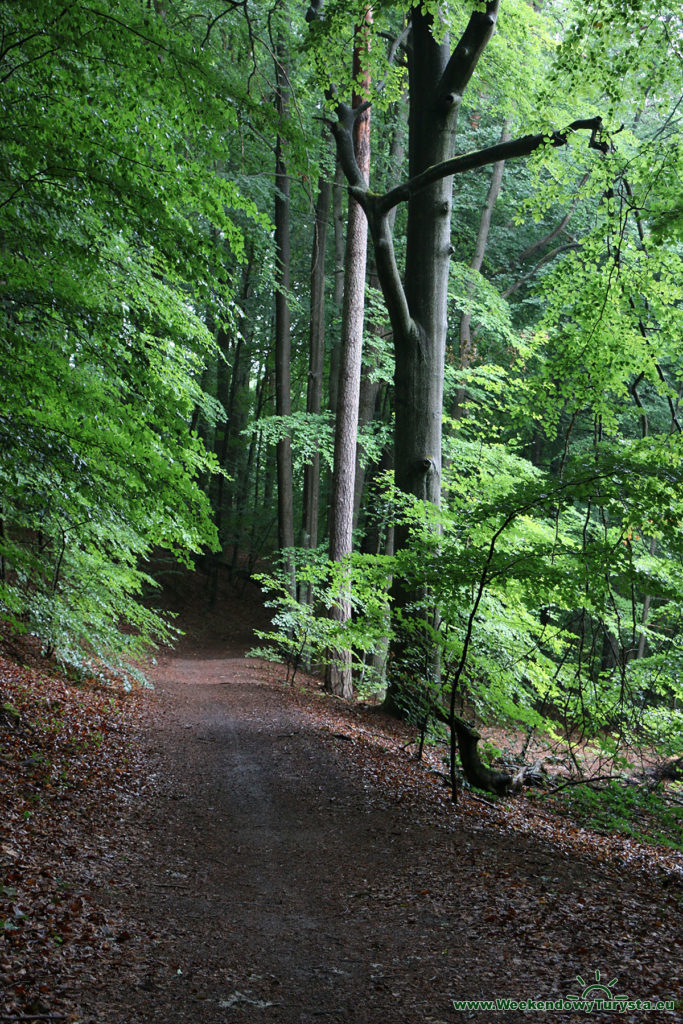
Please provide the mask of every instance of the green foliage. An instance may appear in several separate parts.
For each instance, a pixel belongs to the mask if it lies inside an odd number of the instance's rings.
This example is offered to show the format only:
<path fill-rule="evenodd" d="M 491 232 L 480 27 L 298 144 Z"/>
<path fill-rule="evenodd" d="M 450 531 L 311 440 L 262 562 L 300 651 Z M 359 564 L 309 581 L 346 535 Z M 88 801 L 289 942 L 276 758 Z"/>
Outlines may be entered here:
<path fill-rule="evenodd" d="M 302 412 L 297 412 L 287 416 L 274 416 L 261 417 L 252 429 L 258 432 L 264 444 L 274 447 L 281 440 L 287 437 L 291 438 L 294 472 L 300 472 L 304 466 L 312 462 L 316 454 L 320 455 L 322 463 L 331 469 L 333 464 L 334 442 L 333 416 L 328 412 L 315 416 Z"/>
<path fill-rule="evenodd" d="M 503 446 L 462 441 L 451 444 L 458 475 L 451 485 L 450 505 L 439 513 L 414 508 L 410 546 L 397 555 L 398 572 L 405 588 L 438 607 L 437 625 L 424 636 L 424 642 L 439 649 L 446 684 L 459 685 L 462 698 L 484 717 L 563 729 L 567 737 L 577 728 L 610 744 L 614 737 L 653 736 L 680 727 L 679 641 L 677 624 L 683 599 L 681 566 L 683 550 L 675 523 L 681 522 L 681 445 L 673 438 L 665 445 L 648 439 L 615 449 L 608 444 L 568 463 L 563 480 L 558 482 Z M 655 527 L 661 557 L 654 559 L 642 537 L 650 534 L 663 506 L 672 508 L 671 527 Z M 662 603 L 645 626 L 638 619 L 638 595 L 646 592 Z M 648 657 L 634 657 L 642 632 L 647 636 Z M 551 708 L 550 721 L 540 712 L 541 707 Z"/>
<path fill-rule="evenodd" d="M 683 821 L 683 806 L 670 801 L 664 793 L 643 786 L 631 785 L 615 780 L 603 786 L 578 786 L 563 790 L 549 798 L 548 804 L 556 813 L 567 816 L 593 829 L 608 833 L 615 832 L 628 835 L 641 842 L 659 844 L 681 850 L 683 846 L 681 838 Z"/>
<path fill-rule="evenodd" d="M 286 663 L 288 680 L 292 681 L 300 664 L 320 667 L 334 663 L 338 651 L 352 650 L 354 664 L 364 676 L 366 688 L 374 675 L 365 665 L 365 655 L 381 651 L 388 626 L 388 601 L 386 590 L 391 560 L 380 556 L 369 558 L 355 554 L 342 562 L 328 561 L 323 550 L 288 549 L 271 572 L 253 574 L 268 596 L 266 606 L 275 609 L 271 630 L 256 631 L 256 636 L 269 642 L 269 647 L 251 650 L 251 656 L 265 657 Z M 334 617 L 334 610 L 346 602 L 350 603 L 352 616 L 342 623 Z M 296 579 L 296 596 L 293 592 L 291 565 Z"/>
<path fill-rule="evenodd" d="M 0 179 L 0 299 L 3 399 L 0 414 L 1 537 L 0 608 L 18 627 L 40 634 L 47 648 L 72 661 L 137 655 L 145 640 L 169 638 L 168 626 L 140 602 L 151 578 L 137 566 L 156 547 L 166 547 L 181 557 L 216 543 L 208 502 L 196 482 L 216 465 L 188 424 L 197 408 L 211 422 L 219 410 L 200 390 L 201 370 L 214 342 L 200 314 L 209 302 L 215 322 L 232 320 L 232 299 L 224 267 L 226 246 L 238 260 L 244 252 L 237 217 L 259 219 L 254 206 L 215 167 L 225 131 L 235 115 L 221 100 L 227 88 L 209 51 L 200 55 L 189 9 L 169 7 L 165 19 L 132 0 L 71 4 L 61 9 L 40 0 L 2 7 Z"/>
<path fill-rule="evenodd" d="M 475 320 L 477 328 L 499 344 L 518 346 L 519 336 L 512 328 L 509 307 L 496 288 L 482 275 L 464 263 L 454 261 L 451 266 L 451 272 L 449 282 L 449 299 L 454 311 L 466 314 Z"/>

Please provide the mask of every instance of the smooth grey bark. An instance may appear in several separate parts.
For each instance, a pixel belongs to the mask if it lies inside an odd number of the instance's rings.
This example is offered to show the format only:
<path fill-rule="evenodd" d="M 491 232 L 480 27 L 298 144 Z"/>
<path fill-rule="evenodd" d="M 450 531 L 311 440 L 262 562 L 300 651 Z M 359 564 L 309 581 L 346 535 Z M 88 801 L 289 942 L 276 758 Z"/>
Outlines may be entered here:
<path fill-rule="evenodd" d="M 275 209 L 274 214 L 276 259 L 275 324 L 275 373 L 276 415 L 284 417 L 291 415 L 291 389 L 290 372 L 291 350 L 289 298 L 290 284 L 290 181 L 284 156 L 282 135 L 278 133 L 276 144 L 275 167 Z M 278 506 L 278 542 L 280 550 L 294 547 L 293 483 L 291 437 L 285 436 L 278 441 L 276 453 Z M 283 44 L 278 40 L 275 64 L 276 72 L 276 105 L 280 124 L 284 123 L 288 117 L 289 101 L 289 87 Z"/>
<path fill-rule="evenodd" d="M 330 506 L 330 560 L 339 562 L 352 552 L 354 492 L 363 335 L 368 231 L 368 221 L 359 203 L 350 197 L 348 214 L 344 271 L 344 291 L 339 382 L 335 426 L 334 465 Z M 369 179 L 370 151 L 370 110 L 359 95 L 354 95 L 354 106 L 361 112 L 354 118 L 353 139 L 354 161 L 366 185 Z M 349 699 L 353 694 L 351 651 L 336 650 L 326 672 L 326 688 L 331 692 Z M 362 61 L 367 49 L 364 26 L 358 29 L 358 40 L 354 49 L 354 81 L 363 74 Z M 341 622 L 348 621 L 351 613 L 350 604 L 342 592 L 333 611 L 334 618 Z M 366 26 L 372 23 L 371 11 L 368 7 L 365 18 Z M 366 71 L 364 86 L 369 91 L 369 76 Z"/>

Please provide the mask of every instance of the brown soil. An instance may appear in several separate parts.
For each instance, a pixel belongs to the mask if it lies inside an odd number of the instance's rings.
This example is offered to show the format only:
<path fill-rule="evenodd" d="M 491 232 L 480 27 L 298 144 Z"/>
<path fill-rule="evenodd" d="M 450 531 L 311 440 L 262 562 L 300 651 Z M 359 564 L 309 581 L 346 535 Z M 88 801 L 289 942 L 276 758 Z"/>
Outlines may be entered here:
<path fill-rule="evenodd" d="M 313 692 L 284 687 L 278 667 L 244 659 L 254 621 L 264 616 L 250 590 L 222 602 L 218 612 L 208 616 L 199 597 L 183 621 L 189 634 L 177 652 L 166 654 L 154 670 L 155 690 L 149 701 L 142 735 L 146 782 L 124 808 L 95 880 L 101 904 L 122 923 L 111 957 L 93 972 L 83 966 L 71 994 L 81 1024 L 296 1024 L 324 1021 L 387 1022 L 519 1021 L 530 1016 L 521 1010 L 455 1012 L 452 999 L 557 999 L 582 990 L 576 979 L 618 981 L 615 990 L 633 998 L 681 999 L 680 888 L 674 869 L 633 854 L 633 844 L 605 854 L 599 841 L 575 829 L 560 837 L 542 822 L 466 800 L 454 812 L 441 785 L 401 749 L 401 727 Z M 678 1012 L 602 1014 L 602 1019 L 674 1021 Z M 587 1017 L 556 1010 L 539 1018 L 561 1022 Z"/>

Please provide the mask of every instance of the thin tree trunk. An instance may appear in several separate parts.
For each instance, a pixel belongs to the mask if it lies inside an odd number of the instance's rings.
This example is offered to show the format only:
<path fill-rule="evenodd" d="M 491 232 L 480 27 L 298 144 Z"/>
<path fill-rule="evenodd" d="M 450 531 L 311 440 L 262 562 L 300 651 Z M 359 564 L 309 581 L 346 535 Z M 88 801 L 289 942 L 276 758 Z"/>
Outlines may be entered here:
<path fill-rule="evenodd" d="M 344 295 L 340 373 L 335 430 L 335 446 L 330 525 L 330 559 L 340 561 L 352 552 L 354 489 L 365 296 L 368 224 L 361 206 L 350 197 L 344 271 Z M 326 687 L 330 692 L 349 698 L 353 693 L 350 651 L 336 651 L 326 675 Z M 353 144 L 357 164 L 366 182 L 369 178 L 370 146 L 370 113 L 368 109 L 355 119 Z M 358 81 L 363 71 L 363 58 L 367 53 L 368 41 L 367 34 L 361 26 L 354 52 L 354 80 Z M 333 615 L 342 623 L 350 618 L 350 604 L 342 593 Z M 358 108 L 366 97 L 354 94 L 353 107 Z M 364 75 L 364 92 L 369 92 L 369 71 Z M 366 26 L 372 22 L 372 13 L 368 6 L 365 17 Z"/>
<path fill-rule="evenodd" d="M 333 302 L 341 317 L 343 304 L 344 285 L 345 241 L 343 202 L 345 187 L 345 177 L 339 160 L 337 158 L 333 191 L 333 214 L 335 263 L 333 293 Z M 339 385 L 339 372 L 341 353 L 341 346 L 340 339 L 335 331 L 330 358 L 329 387 L 329 404 L 331 412 L 336 415 Z"/>
<path fill-rule="evenodd" d="M 244 524 L 247 514 L 250 487 L 253 481 L 254 492 L 257 496 L 260 472 L 260 459 L 261 441 L 259 432 L 255 429 L 252 434 L 243 471 L 237 478 L 237 489 L 234 502 L 233 543 L 230 572 L 231 576 L 236 572 L 242 540 L 243 530 L 246 534 Z M 259 422 L 265 397 L 266 386 L 268 377 L 267 356 L 263 354 L 260 358 L 256 376 L 257 381 L 256 398 L 253 419 L 254 425 Z M 256 471 L 252 479 L 252 468 L 256 458 Z"/>
<path fill-rule="evenodd" d="M 646 626 L 649 618 L 651 606 L 652 595 L 647 593 L 644 598 L 641 622 L 643 626 Z M 642 659 L 645 654 L 647 640 L 645 632 L 641 631 L 639 638 L 638 646 L 636 655 L 637 659 Z M 651 537 L 649 545 L 649 553 L 653 558 L 656 552 L 656 537 Z"/>
<path fill-rule="evenodd" d="M 367 369 L 363 366 L 360 387 L 358 417 L 358 430 L 373 420 L 380 387 L 380 381 L 372 380 Z M 353 511 L 353 531 L 357 528 L 360 510 L 366 477 L 366 472 L 361 460 L 361 449 L 357 445 L 356 457 Z M 372 275 L 369 281 L 372 285 Z"/>
<path fill-rule="evenodd" d="M 291 350 L 289 298 L 290 284 L 290 181 L 284 156 L 282 135 L 278 133 L 276 146 L 275 191 L 275 238 L 276 262 L 275 326 L 276 415 L 284 417 L 291 415 L 291 395 L 290 372 Z M 281 550 L 294 547 L 293 484 L 291 438 L 285 435 L 278 441 L 276 454 L 278 491 L 278 542 Z M 276 104 L 281 125 L 287 120 L 289 105 L 289 84 L 285 62 L 286 58 L 282 41 L 278 40 L 276 56 Z"/>
<path fill-rule="evenodd" d="M 217 398 L 222 405 L 226 415 L 221 442 L 217 454 L 221 470 L 227 470 L 228 456 L 235 431 L 239 426 L 235 421 L 237 395 L 240 385 L 246 380 L 242 364 L 243 360 L 244 336 L 238 332 L 233 348 L 231 366 L 228 361 L 232 340 L 222 328 L 218 333 L 218 341 L 223 358 L 219 364 Z M 230 501 L 231 495 L 227 479 L 223 474 L 219 474 L 217 479 L 216 498 L 214 513 L 219 542 L 223 549 L 223 527 L 225 511 L 226 488 Z M 245 266 L 240 300 L 243 306 L 246 302 L 249 292 L 251 269 L 251 260 Z"/>
<path fill-rule="evenodd" d="M 7 574 L 6 559 L 5 560 L 4 546 L 6 539 L 4 514 L 4 510 L 0 506 L 0 543 L 3 549 L 0 553 L 0 580 L 6 581 Z"/>
<path fill-rule="evenodd" d="M 274 466 L 273 454 L 270 445 L 262 444 L 261 457 L 263 469 L 263 497 L 254 505 L 254 518 L 256 522 L 269 512 L 274 503 L 274 491 L 276 480 L 276 463 Z M 272 397 L 275 387 L 273 370 L 269 370 L 266 375 L 266 384 L 271 401 L 270 408 L 272 408 Z"/>
<path fill-rule="evenodd" d="M 316 205 L 311 267 L 309 370 L 307 392 L 307 414 L 319 417 L 322 406 L 322 384 L 325 338 L 325 310 L 324 306 L 325 284 L 325 254 L 328 223 L 333 183 L 321 177 Z M 312 462 L 304 467 L 304 485 L 302 535 L 303 548 L 315 548 L 318 544 L 319 489 L 320 479 L 320 457 L 317 451 Z"/>
<path fill-rule="evenodd" d="M 408 98 L 404 97 L 396 106 L 397 119 L 389 150 L 389 163 L 390 172 L 387 186 L 393 186 L 400 179 L 405 155 L 404 137 L 408 116 Z M 373 419 L 381 382 L 371 380 L 367 369 L 362 369 L 361 374 L 359 409 L 359 429 Z M 358 449 L 356 460 L 353 530 L 357 528 L 366 474 Z M 375 259 L 373 259 L 369 276 L 370 285 L 376 289 L 380 288 Z M 389 230 L 393 232 L 397 209 L 393 208 L 389 213 L 387 219 Z M 389 339 L 391 331 L 385 331 L 385 340 Z"/>

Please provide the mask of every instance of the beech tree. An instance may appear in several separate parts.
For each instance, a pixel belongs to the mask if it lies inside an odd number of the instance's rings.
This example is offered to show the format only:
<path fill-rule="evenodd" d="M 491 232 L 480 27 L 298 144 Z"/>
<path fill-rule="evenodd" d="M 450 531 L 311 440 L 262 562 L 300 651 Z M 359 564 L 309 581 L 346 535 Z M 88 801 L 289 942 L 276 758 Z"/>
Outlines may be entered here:
<path fill-rule="evenodd" d="M 451 258 L 451 207 L 454 176 L 485 166 L 529 155 L 543 146 L 564 146 L 575 131 L 590 131 L 590 145 L 604 152 L 600 117 L 574 120 L 567 128 L 504 140 L 492 147 L 455 157 L 456 124 L 464 93 L 495 30 L 501 1 L 493 0 L 482 10 L 474 10 L 463 33 L 454 46 L 445 24 L 439 22 L 439 4 L 415 4 L 409 9 L 410 43 L 408 50 L 409 137 L 408 150 L 409 179 L 382 194 L 375 194 L 359 165 L 354 148 L 354 126 L 366 108 L 339 101 L 331 127 L 351 196 L 365 212 L 373 242 L 377 272 L 391 322 L 395 355 L 394 401 L 395 405 L 394 457 L 396 484 L 401 491 L 438 505 L 441 497 L 443 391 L 449 269 Z M 398 204 L 406 202 L 408 210 L 404 273 L 400 271 L 395 250 L 390 215 Z"/>

